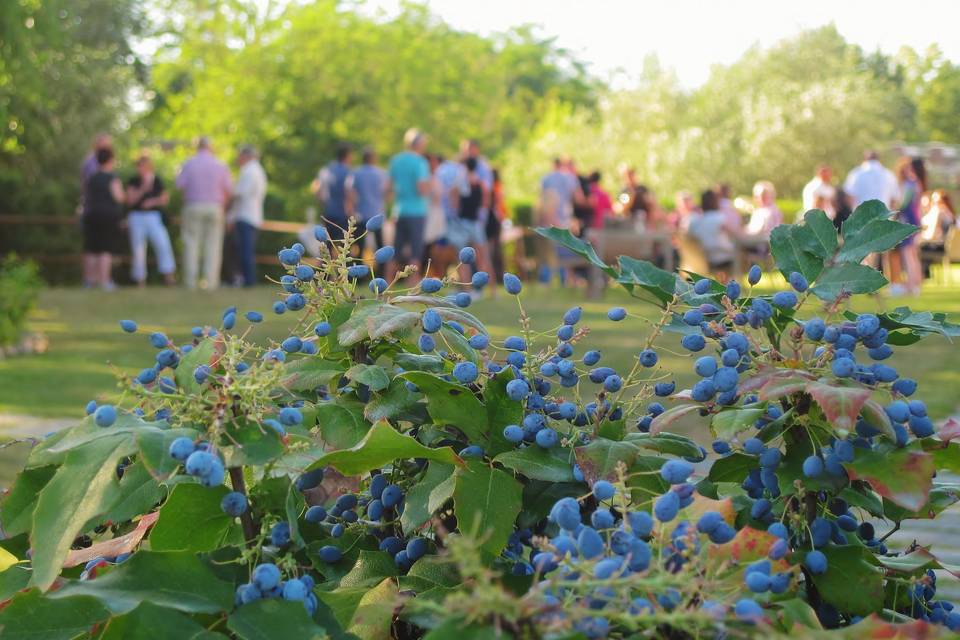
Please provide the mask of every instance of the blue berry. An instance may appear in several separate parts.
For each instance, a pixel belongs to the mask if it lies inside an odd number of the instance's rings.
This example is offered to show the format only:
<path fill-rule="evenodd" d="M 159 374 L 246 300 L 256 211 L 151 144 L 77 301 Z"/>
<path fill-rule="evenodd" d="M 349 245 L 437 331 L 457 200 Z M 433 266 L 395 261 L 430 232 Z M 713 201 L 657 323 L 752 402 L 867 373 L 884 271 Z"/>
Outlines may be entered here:
<path fill-rule="evenodd" d="M 338 547 L 331 545 L 325 545 L 319 549 L 318 554 L 321 561 L 328 564 L 337 563 L 342 557 L 342 552 Z"/>
<path fill-rule="evenodd" d="M 302 255 L 294 249 L 290 248 L 286 248 L 278 251 L 278 258 L 281 264 L 288 266 L 293 266 L 298 264 Z"/>
<path fill-rule="evenodd" d="M 593 486 L 592 490 L 595 498 L 600 501 L 608 500 L 614 496 L 616 491 L 615 487 L 610 482 L 603 480 L 598 480 Z"/>
<path fill-rule="evenodd" d="M 857 317 L 856 328 L 858 337 L 865 338 L 872 336 L 880 329 L 880 322 L 878 317 L 873 314 L 862 314 Z"/>
<path fill-rule="evenodd" d="M 476 334 L 469 339 L 468 343 L 472 348 L 480 350 L 484 349 L 488 346 L 489 342 L 489 336 L 482 334 Z"/>
<path fill-rule="evenodd" d="M 740 297 L 741 293 L 741 288 L 740 283 L 734 280 L 730 280 L 727 284 L 725 288 L 725 293 L 729 300 L 734 301 Z"/>
<path fill-rule="evenodd" d="M 297 279 L 305 282 L 313 279 L 315 275 L 315 270 L 311 266 L 304 264 L 300 264 L 294 269 L 294 274 Z"/>
<path fill-rule="evenodd" d="M 506 386 L 506 392 L 509 398 L 515 401 L 520 401 L 526 398 L 530 391 L 528 384 L 523 379 L 513 379 Z"/>
<path fill-rule="evenodd" d="M 717 370 L 717 364 L 715 359 L 711 356 L 705 356 L 698 359 L 695 363 L 694 371 L 701 377 L 711 377 Z"/>
<path fill-rule="evenodd" d="M 454 366 L 453 371 L 454 377 L 462 384 L 468 384 L 474 382 L 478 376 L 478 370 L 475 364 L 469 361 L 461 362 Z"/>
<path fill-rule="evenodd" d="M 221 502 L 221 508 L 224 513 L 233 517 L 238 517 L 246 511 L 248 504 L 246 496 L 242 493 L 236 491 L 232 491 L 224 496 Z"/>
<path fill-rule="evenodd" d="M 762 273 L 760 267 L 754 263 L 749 269 L 747 278 L 750 285 L 756 285 L 760 281 Z"/>
<path fill-rule="evenodd" d="M 820 575 L 826 572 L 828 565 L 827 558 L 821 551 L 813 550 L 807 554 L 803 562 L 804 566 L 814 575 Z"/>
<path fill-rule="evenodd" d="M 798 301 L 796 294 L 792 291 L 783 291 L 775 293 L 772 299 L 772 305 L 783 308 L 791 308 L 795 307 Z"/>
<path fill-rule="evenodd" d="M 702 312 L 698 309 L 692 309 L 685 312 L 682 317 L 682 321 L 686 324 L 690 326 L 698 326 L 703 320 L 703 316 Z"/>
<path fill-rule="evenodd" d="M 676 386 L 676 382 L 663 382 L 659 383 L 656 383 L 654 387 L 655 395 L 659 397 L 666 397 L 672 394 L 675 390 Z"/>
<path fill-rule="evenodd" d="M 535 440 L 538 446 L 544 449 L 549 449 L 554 447 L 558 444 L 559 440 L 557 432 L 550 428 L 542 428 L 536 433 Z"/>
<path fill-rule="evenodd" d="M 626 312 L 625 308 L 621 307 L 614 307 L 608 310 L 607 315 L 608 319 L 615 322 L 623 320 L 626 316 Z"/>
<path fill-rule="evenodd" d="M 176 460 L 182 462 L 186 461 L 189 456 L 194 452 L 195 448 L 193 441 L 189 438 L 181 436 L 172 441 L 169 450 L 169 455 Z"/>
<path fill-rule="evenodd" d="M 432 309 L 426 309 L 422 315 L 422 322 L 423 330 L 428 333 L 434 333 L 439 331 L 442 325 L 442 318 L 436 310 Z"/>
<path fill-rule="evenodd" d="M 438 291 L 442 288 L 443 284 L 442 280 L 432 277 L 422 279 L 420 284 L 421 290 L 425 293 L 434 293 Z"/>
<path fill-rule="evenodd" d="M 375 261 L 379 264 L 384 264 L 392 260 L 395 254 L 395 250 L 393 246 L 387 245 L 379 248 L 374 254 Z"/>
<path fill-rule="evenodd" d="M 856 363 L 850 358 L 842 357 L 840 358 L 836 358 L 831 364 L 831 368 L 834 375 L 838 377 L 843 378 L 852 376 L 856 369 Z"/>
<path fill-rule="evenodd" d="M 805 476 L 812 478 L 816 478 L 823 474 L 824 470 L 824 466 L 823 459 L 817 455 L 811 455 L 805 459 L 802 465 L 802 470 Z"/>
<path fill-rule="evenodd" d="M 436 345 L 434 338 L 428 334 L 421 334 L 418 340 L 418 346 L 422 353 L 427 353 L 431 352 L 435 349 Z"/>
<path fill-rule="evenodd" d="M 563 323 L 566 325 L 573 325 L 577 324 L 580 320 L 582 315 L 582 307 L 579 306 L 568 309 L 565 313 L 563 317 Z"/>
<path fill-rule="evenodd" d="M 604 387 L 606 391 L 613 393 L 618 391 L 622 388 L 623 382 L 622 378 L 618 375 L 612 375 L 607 377 L 604 381 Z"/>
<path fill-rule="evenodd" d="M 120 320 L 119 324 L 121 328 L 124 332 L 131 333 L 136 332 L 138 327 L 136 322 L 132 320 Z"/>
<path fill-rule="evenodd" d="M 318 468 L 306 472 L 300 475 L 297 479 L 295 483 L 296 488 L 300 491 L 306 491 L 317 487 L 323 480 L 324 476 L 324 472 L 322 468 Z"/>
<path fill-rule="evenodd" d="M 660 474 L 663 479 L 670 484 L 679 484 L 684 483 L 693 472 L 693 467 L 689 462 L 674 459 L 667 462 L 660 468 Z"/>
<path fill-rule="evenodd" d="M 251 580 L 252 585 L 263 593 L 271 591 L 279 585 L 281 577 L 281 573 L 277 566 L 271 563 L 264 563 L 255 567 L 252 573 Z"/>
<path fill-rule="evenodd" d="M 383 214 L 376 214 L 367 220 L 365 224 L 365 230 L 373 232 L 380 230 L 384 223 L 385 218 Z"/>
<path fill-rule="evenodd" d="M 391 508 L 399 504 L 403 497 L 402 490 L 397 485 L 391 484 L 384 488 L 381 499 L 385 508 Z"/>
<path fill-rule="evenodd" d="M 388 284 L 386 280 L 378 277 L 373 279 L 369 282 L 368 287 L 370 291 L 376 294 L 381 294 L 387 290 Z"/>
<path fill-rule="evenodd" d="M 695 352 L 701 351 L 705 346 L 705 340 L 702 335 L 696 334 L 687 334 L 681 340 L 682 347 L 690 351 Z"/>
<path fill-rule="evenodd" d="M 117 410 L 111 405 L 100 405 L 95 411 L 93 415 L 95 424 L 100 427 L 109 427 L 115 423 L 117 416 Z"/>
<path fill-rule="evenodd" d="M 278 413 L 278 418 L 281 423 L 286 426 L 293 426 L 301 424 L 303 420 L 303 416 L 300 410 L 294 407 L 285 407 Z"/>
<path fill-rule="evenodd" d="M 711 286 L 711 281 L 708 279 L 701 279 L 696 281 L 693 288 L 695 293 L 699 295 L 707 294 L 710 290 Z"/>
<path fill-rule="evenodd" d="M 511 273 L 505 273 L 503 279 L 505 290 L 510 294 L 517 295 L 521 292 L 522 284 L 519 278 L 515 275 Z"/>
<path fill-rule="evenodd" d="M 581 520 L 579 503 L 573 498 L 563 498 L 556 502 L 551 509 L 549 516 L 551 520 L 564 530 L 572 531 L 581 525 Z"/>
<path fill-rule="evenodd" d="M 673 491 L 668 491 L 656 500 L 654 506 L 654 514 L 659 521 L 664 522 L 668 522 L 672 520 L 676 517 L 680 507 L 680 497 Z"/>
<path fill-rule="evenodd" d="M 369 266 L 365 264 L 356 264 L 348 267 L 347 270 L 347 274 L 350 279 L 361 279 L 367 277 L 370 272 Z"/>
<path fill-rule="evenodd" d="M 808 287 L 808 283 L 805 277 L 800 272 L 792 272 L 789 276 L 788 280 L 790 285 L 798 292 L 802 292 L 806 291 Z"/>
<path fill-rule="evenodd" d="M 716 394 L 716 389 L 714 383 L 708 379 L 701 380 L 695 384 L 691 392 L 692 399 L 698 402 L 706 402 L 711 400 Z"/>
<path fill-rule="evenodd" d="M 474 248 L 469 246 L 466 246 L 461 249 L 458 256 L 461 263 L 468 264 L 474 264 L 476 260 L 476 252 Z"/>
<path fill-rule="evenodd" d="M 519 425 L 509 425 L 504 428 L 503 435 L 506 440 L 513 443 L 520 443 L 524 438 L 524 431 Z"/>

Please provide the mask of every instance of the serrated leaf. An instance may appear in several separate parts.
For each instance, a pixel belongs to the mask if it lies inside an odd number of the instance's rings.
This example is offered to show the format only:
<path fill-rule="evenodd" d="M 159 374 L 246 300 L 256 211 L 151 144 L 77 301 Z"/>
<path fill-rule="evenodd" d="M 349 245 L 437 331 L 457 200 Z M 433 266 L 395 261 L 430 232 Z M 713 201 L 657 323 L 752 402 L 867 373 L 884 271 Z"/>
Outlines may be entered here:
<path fill-rule="evenodd" d="M 52 465 L 23 470 L 17 477 L 11 489 L 3 498 L 0 508 L 0 523 L 2 523 L 4 536 L 11 537 L 28 532 L 31 526 L 33 512 L 36 506 L 39 493 L 53 477 L 57 469 Z"/>
<path fill-rule="evenodd" d="M 808 232 L 802 236 L 804 250 L 824 260 L 831 258 L 837 250 L 838 244 L 838 236 L 832 221 L 828 218 L 825 212 L 819 209 L 811 209 L 804 214 L 804 224 Z"/>
<path fill-rule="evenodd" d="M 190 551 L 194 552 L 211 551 L 220 547 L 239 533 L 234 519 L 223 512 L 220 507 L 221 499 L 229 492 L 225 486 L 207 487 L 192 483 L 180 483 L 175 486 L 168 499 L 161 508 L 159 518 L 150 535 L 150 546 L 155 551 Z"/>
<path fill-rule="evenodd" d="M 847 239 L 835 258 L 839 262 L 858 263 L 872 253 L 890 250 L 917 231 L 918 227 L 891 220 L 877 220 L 870 223 L 862 230 L 851 238 Z"/>
<path fill-rule="evenodd" d="M 404 501 L 404 509 L 400 520 L 402 528 L 405 534 L 409 534 L 419 528 L 429 520 L 435 509 L 452 496 L 454 484 L 453 479 L 455 467 L 451 465 L 435 462 L 430 462 L 421 478 L 407 491 Z M 448 490 L 437 490 L 445 485 Z"/>
<path fill-rule="evenodd" d="M 328 384 L 343 375 L 345 371 L 345 367 L 342 363 L 313 356 L 309 356 L 289 360 L 283 365 L 284 375 L 281 382 L 282 386 L 293 391 L 312 391 L 318 387 Z"/>
<path fill-rule="evenodd" d="M 93 625 L 107 619 L 111 613 L 95 599 L 85 596 L 55 599 L 43 596 L 39 590 L 33 589 L 16 595 L 0 612 L 0 635 L 6 640 L 69 640 L 87 633 Z"/>
<path fill-rule="evenodd" d="M 670 408 L 654 418 L 651 424 L 649 433 L 656 435 L 672 426 L 678 420 L 684 416 L 702 408 L 699 404 L 685 404 Z"/>
<path fill-rule="evenodd" d="M 543 227 L 539 227 L 534 229 L 538 234 L 570 250 L 585 259 L 591 264 L 599 268 L 612 278 L 617 278 L 618 274 L 616 270 L 605 263 L 597 254 L 592 245 L 576 237 L 568 230 L 555 227 L 547 228 Z"/>
<path fill-rule="evenodd" d="M 663 305 L 671 301 L 677 292 L 679 279 L 677 274 L 660 269 L 648 261 L 640 260 L 626 256 L 619 256 L 620 275 L 616 277 L 617 282 L 629 289 L 634 286 L 639 287 L 650 294 Z"/>
<path fill-rule="evenodd" d="M 591 485 L 600 479 L 612 480 L 616 478 L 616 470 L 619 463 L 623 463 L 627 468 L 633 464 L 640 452 L 639 447 L 627 441 L 615 441 L 597 438 L 585 446 L 575 448 L 575 454 L 576 460 L 587 483 Z"/>
<path fill-rule="evenodd" d="M 571 455 L 570 449 L 555 448 L 547 450 L 537 446 L 530 446 L 505 452 L 495 456 L 494 461 L 529 479 L 557 482 L 573 482 L 573 477 Z"/>
<path fill-rule="evenodd" d="M 375 587 L 363 593 L 358 602 L 346 632 L 364 640 L 390 640 L 391 636 L 390 631 L 393 619 L 393 613 L 398 601 L 398 594 L 393 580 L 388 578 Z"/>
<path fill-rule="evenodd" d="M 818 381 L 808 383 L 806 390 L 817 403 L 834 429 L 843 429 L 851 432 L 855 427 L 857 419 L 862 408 L 871 394 L 870 390 L 862 387 L 843 386 L 838 382 L 827 383 Z"/>
<path fill-rule="evenodd" d="M 772 230 L 769 244 L 777 266 L 787 277 L 792 272 L 799 272 L 809 281 L 814 281 L 823 269 L 824 260 L 806 250 L 806 248 L 815 237 L 812 232 L 799 225 L 781 225 Z"/>
<path fill-rule="evenodd" d="M 521 510 L 523 486 L 510 474 L 490 467 L 478 460 L 470 460 L 465 467 L 457 470 L 454 493 L 454 508 L 460 532 L 475 537 L 480 547 L 491 554 L 498 555 L 505 547 L 517 517 Z"/>
<path fill-rule="evenodd" d="M 332 466 L 347 476 L 359 474 L 382 467 L 398 459 L 421 458 L 457 465 L 464 463 L 450 447 L 429 448 L 423 445 L 411 436 L 400 433 L 383 420 L 375 424 L 363 439 L 353 447 L 330 452 L 318 458 L 309 468 L 314 469 L 326 466 Z"/>
<path fill-rule="evenodd" d="M 169 455 L 169 448 L 174 439 L 180 437 L 187 437 L 193 440 L 197 439 L 199 434 L 196 430 L 187 428 L 165 429 L 146 426 L 136 431 L 136 440 L 140 453 L 141 460 L 152 476 L 158 480 L 166 480 L 178 468 L 180 463 Z"/>
<path fill-rule="evenodd" d="M 369 337 L 368 319 L 381 313 L 383 308 L 389 306 L 377 300 L 367 300 L 359 301 L 347 319 L 337 328 L 337 339 L 339 346 L 348 347 Z M 396 307 L 392 307 L 399 313 L 411 313 Z M 383 317 L 382 322 L 386 321 L 387 317 Z"/>
<path fill-rule="evenodd" d="M 851 480 L 860 479 L 865 480 L 881 496 L 908 510 L 915 511 L 921 508 L 925 504 L 932 485 L 932 479 L 936 470 L 933 458 L 924 452 L 906 448 L 895 448 L 891 450 L 857 450 L 854 462 L 843 464 Z"/>
<path fill-rule="evenodd" d="M 440 356 L 429 354 L 420 354 L 400 353 L 395 356 L 394 361 L 396 365 L 408 371 L 425 371 L 433 373 L 441 373 L 444 369 L 444 361 Z"/>
<path fill-rule="evenodd" d="M 890 520 L 897 521 L 912 519 L 934 519 L 941 513 L 960 501 L 960 487 L 953 484 L 940 484 L 934 481 L 925 503 L 918 510 L 907 509 L 895 504 L 890 500 L 884 497 L 883 502 L 882 516 Z"/>
<path fill-rule="evenodd" d="M 381 551 L 375 551 L 361 550 L 353 567 L 339 582 L 339 588 L 369 587 L 378 584 L 385 578 L 398 576 L 398 569 L 396 563 L 390 555 Z"/>
<path fill-rule="evenodd" d="M 735 409 L 725 409 L 713 415 L 711 422 L 711 430 L 715 437 L 726 441 L 731 439 L 744 430 L 754 427 L 755 421 L 766 413 L 766 404 L 758 406 L 753 406 Z"/>
<path fill-rule="evenodd" d="M 342 449 L 354 446 L 368 433 L 371 425 L 363 416 L 362 404 L 338 400 L 318 404 L 316 408 L 318 425 L 324 442 L 337 449 Z"/>
<path fill-rule="evenodd" d="M 841 232 L 844 240 L 853 237 L 869 224 L 875 221 L 888 219 L 894 214 L 889 209 L 886 204 L 881 201 L 876 199 L 871 199 L 864 202 L 857 206 L 853 213 L 842 223 Z"/>
<path fill-rule="evenodd" d="M 201 392 L 204 386 L 196 382 L 193 376 L 194 370 L 201 364 L 208 365 L 214 368 L 223 352 L 225 346 L 221 337 L 208 337 L 201 340 L 187 353 L 183 355 L 179 364 L 174 373 L 174 378 L 178 388 L 186 393 L 193 394 Z"/>
<path fill-rule="evenodd" d="M 232 584 L 217 577 L 209 567 L 202 562 L 191 552 L 168 552 L 138 551 L 126 561 L 93 580 L 70 582 L 46 597 L 55 599 L 68 598 L 80 595 L 90 596 L 98 600 L 114 613 L 126 613 L 144 602 L 192 613 L 217 613 L 233 607 L 234 589 Z"/>
<path fill-rule="evenodd" d="M 504 451 L 512 450 L 515 445 L 506 440 L 503 434 L 504 428 L 511 424 L 520 424 L 523 417 L 523 407 L 521 403 L 511 399 L 506 392 L 506 386 L 515 377 L 512 369 L 508 367 L 494 375 L 486 384 L 483 391 L 484 405 L 486 409 L 488 442 L 487 447 L 487 455 L 495 455 Z"/>
<path fill-rule="evenodd" d="M 428 413 L 435 424 L 453 426 L 464 434 L 470 441 L 486 448 L 489 439 L 487 431 L 487 412 L 482 402 L 466 387 L 446 381 L 434 375 L 422 372 L 407 372 L 398 376 L 415 384 L 426 399 Z"/>
<path fill-rule="evenodd" d="M 363 411 L 364 418 L 371 423 L 381 420 L 398 420 L 418 404 L 418 397 L 407 388 L 405 381 L 401 379 L 394 379 L 386 390 L 374 395 L 365 405 Z"/>
<path fill-rule="evenodd" d="M 139 461 L 125 468 L 123 476 L 116 485 L 112 485 L 114 491 L 109 491 L 104 495 L 103 504 L 103 519 L 118 523 L 124 522 L 151 511 L 160 500 L 166 495 L 167 489 L 159 484 L 146 468 L 143 462 Z"/>
<path fill-rule="evenodd" d="M 469 327 L 475 330 L 479 334 L 488 335 L 488 331 L 482 322 L 473 315 L 459 308 L 453 308 L 441 307 L 436 309 L 437 312 L 444 321 L 453 321 L 457 322 L 465 327 Z"/>
<path fill-rule="evenodd" d="M 305 547 L 305 542 L 299 530 L 299 518 L 304 511 L 306 506 L 305 499 L 301 492 L 297 489 L 295 484 L 291 483 L 289 487 L 285 501 L 284 508 L 286 519 L 290 529 L 290 537 L 292 544 L 299 548 Z"/>
<path fill-rule="evenodd" d="M 883 434 L 892 441 L 896 441 L 896 435 L 889 417 L 881 405 L 873 399 L 867 399 L 861 410 L 862 415 L 865 421 Z"/>
<path fill-rule="evenodd" d="M 752 469 L 756 468 L 758 464 L 756 457 L 740 453 L 733 453 L 733 454 L 719 458 L 712 465 L 708 474 L 708 478 L 711 482 L 718 483 L 722 482 L 735 483 L 740 483 L 745 479 Z"/>
<path fill-rule="evenodd" d="M 826 573 L 811 576 L 821 597 L 839 611 L 847 614 L 864 616 L 882 609 L 884 599 L 883 572 L 873 564 L 872 553 L 865 547 L 857 545 L 831 545 L 820 550 L 827 556 L 828 566 Z"/>
<path fill-rule="evenodd" d="M 353 381 L 358 383 L 367 385 L 372 391 L 379 391 L 388 387 L 390 383 L 390 377 L 387 372 L 383 367 L 376 365 L 357 364 L 352 367 L 346 372 L 346 376 Z"/>
<path fill-rule="evenodd" d="M 278 599 L 260 599 L 237 608 L 228 618 L 226 627 L 244 640 L 273 640 L 277 638 L 296 638 L 300 640 L 324 640 L 327 636 L 323 628 L 314 623 L 307 614 L 303 603 Z"/>
<path fill-rule="evenodd" d="M 828 267 L 821 273 L 812 289 L 813 293 L 823 300 L 830 302 L 837 299 L 841 294 L 859 294 L 872 293 L 884 287 L 888 282 L 884 276 L 877 270 L 862 264 L 844 263 Z"/>
<path fill-rule="evenodd" d="M 123 615 L 111 618 L 98 640 L 192 640 L 206 631 L 204 627 L 178 611 L 168 608 L 157 606 L 149 602 L 143 602 L 133 610 Z"/>
<path fill-rule="evenodd" d="M 221 442 L 221 449 L 224 453 L 227 466 L 264 465 L 276 460 L 284 454 L 286 448 L 281 437 L 275 430 L 252 421 L 240 420 L 227 424 Z M 309 424 L 312 420 L 309 415 L 305 414 L 305 423 Z M 295 428 L 290 428 L 290 438 L 294 438 Z"/>
<path fill-rule="evenodd" d="M 789 377 L 782 376 L 772 377 L 768 379 L 758 391 L 758 398 L 762 401 L 773 401 L 791 395 L 805 391 L 807 385 L 810 381 L 809 377 L 798 375 Z"/>
<path fill-rule="evenodd" d="M 116 466 L 121 459 L 133 453 L 135 444 L 131 434 L 122 432 L 110 437 L 97 439 L 69 451 L 63 464 L 40 493 L 33 515 L 30 540 L 34 549 L 32 563 L 34 571 L 32 583 L 42 589 L 48 588 L 56 578 L 74 540 L 88 522 L 103 512 L 103 498 L 117 481 Z"/>
<path fill-rule="evenodd" d="M 628 442 L 642 448 L 651 450 L 661 453 L 673 455 L 680 457 L 697 459 L 703 455 L 699 445 L 687 437 L 667 432 L 661 432 L 656 435 L 634 432 L 626 435 L 624 439 Z"/>

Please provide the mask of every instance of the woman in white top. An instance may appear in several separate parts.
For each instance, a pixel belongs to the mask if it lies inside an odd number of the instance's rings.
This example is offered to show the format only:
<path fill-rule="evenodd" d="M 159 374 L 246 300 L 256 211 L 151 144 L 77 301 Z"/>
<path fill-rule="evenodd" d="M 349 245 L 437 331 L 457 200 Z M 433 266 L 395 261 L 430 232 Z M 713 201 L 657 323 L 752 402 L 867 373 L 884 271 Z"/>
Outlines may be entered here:
<path fill-rule="evenodd" d="M 776 192 L 773 184 L 768 181 L 758 181 L 753 188 L 753 194 L 755 206 L 745 231 L 747 235 L 757 236 L 769 239 L 772 229 L 783 223 L 783 214 L 775 204 Z"/>
<path fill-rule="evenodd" d="M 732 225 L 728 217 L 719 208 L 718 196 L 714 190 L 707 190 L 701 194 L 701 205 L 702 213 L 694 213 L 690 215 L 687 230 L 692 237 L 697 240 L 704 252 L 711 270 L 716 271 L 726 271 L 731 268 L 735 255 L 735 246 L 732 238 L 739 232 Z"/>

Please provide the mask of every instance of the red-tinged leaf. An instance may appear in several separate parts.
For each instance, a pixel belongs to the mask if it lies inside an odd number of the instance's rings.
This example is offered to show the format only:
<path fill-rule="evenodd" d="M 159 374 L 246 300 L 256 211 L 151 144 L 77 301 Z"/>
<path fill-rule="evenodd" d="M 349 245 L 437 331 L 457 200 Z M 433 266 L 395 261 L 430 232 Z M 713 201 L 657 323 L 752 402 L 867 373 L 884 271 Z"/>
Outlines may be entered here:
<path fill-rule="evenodd" d="M 679 419 L 688 414 L 700 409 L 701 405 L 692 405 L 686 404 L 674 407 L 660 414 L 652 422 L 650 428 L 650 434 L 657 435 L 662 431 L 668 429 Z"/>
<path fill-rule="evenodd" d="M 953 418 L 949 418 L 938 430 L 937 433 L 940 439 L 946 442 L 948 442 L 954 439 L 960 439 L 960 422 Z"/>
<path fill-rule="evenodd" d="M 854 462 L 843 464 L 851 480 L 863 479 L 881 496 L 910 511 L 917 511 L 926 503 L 932 484 L 932 479 L 936 469 L 933 457 L 927 453 L 911 449 L 902 448 L 889 451 L 858 451 Z"/>
<path fill-rule="evenodd" d="M 746 566 L 756 560 L 766 558 L 770 548 L 778 538 L 773 534 L 747 526 L 739 530 L 732 542 L 722 545 L 713 545 L 710 554 L 711 559 L 724 560 L 732 560 L 745 570 Z M 771 560 L 773 571 L 790 571 L 790 564 L 784 559 Z"/>
<path fill-rule="evenodd" d="M 131 553 L 137 546 L 146 534 L 148 530 L 156 521 L 159 516 L 159 512 L 152 512 L 142 517 L 135 529 L 121 536 L 96 543 L 87 548 L 71 550 L 64 563 L 64 567 L 78 566 L 98 557 L 115 557 L 123 553 Z"/>
<path fill-rule="evenodd" d="M 834 428 L 852 431 L 855 427 L 857 419 L 861 409 L 871 394 L 870 390 L 862 387 L 848 387 L 833 383 L 818 382 L 809 382 L 806 389 L 821 408 L 827 418 Z"/>
<path fill-rule="evenodd" d="M 719 500 L 714 500 L 701 495 L 695 492 L 693 501 L 685 510 L 685 514 L 690 520 L 696 522 L 705 512 L 712 511 L 720 513 L 728 524 L 734 525 L 736 518 L 736 511 L 731 498 L 726 498 Z"/>
<path fill-rule="evenodd" d="M 939 472 L 945 470 L 955 473 L 960 473 L 960 443 L 947 442 L 930 438 L 925 438 L 921 440 L 923 450 L 929 453 L 934 457 L 935 466 Z"/>
<path fill-rule="evenodd" d="M 944 564 L 930 552 L 929 547 L 918 547 L 909 554 L 894 556 L 876 556 L 877 560 L 885 567 L 894 571 L 915 575 L 929 568 L 936 569 L 943 569 L 956 577 L 960 577 L 960 567 Z"/>
<path fill-rule="evenodd" d="M 771 401 L 797 393 L 805 391 L 810 381 L 807 377 L 798 376 L 782 377 L 779 376 L 771 378 L 759 389 L 758 396 L 761 401 Z"/>
<path fill-rule="evenodd" d="M 776 380 L 785 379 L 804 379 L 810 382 L 816 378 L 807 372 L 793 369 L 764 368 L 756 374 L 745 379 L 738 385 L 738 390 L 743 394 L 759 391 L 764 386 Z"/>
<path fill-rule="evenodd" d="M 831 631 L 830 637 L 840 640 L 931 640 L 950 637 L 950 632 L 941 626 L 931 624 L 922 620 L 915 620 L 905 623 L 891 623 L 876 614 L 872 614 L 855 625 Z"/>
<path fill-rule="evenodd" d="M 635 445 L 627 441 L 615 441 L 602 438 L 598 438 L 586 446 L 576 448 L 574 452 L 576 461 L 586 481 L 591 485 L 599 479 L 617 480 L 617 467 L 621 462 L 627 467 L 631 466 L 640 453 L 640 449 Z"/>

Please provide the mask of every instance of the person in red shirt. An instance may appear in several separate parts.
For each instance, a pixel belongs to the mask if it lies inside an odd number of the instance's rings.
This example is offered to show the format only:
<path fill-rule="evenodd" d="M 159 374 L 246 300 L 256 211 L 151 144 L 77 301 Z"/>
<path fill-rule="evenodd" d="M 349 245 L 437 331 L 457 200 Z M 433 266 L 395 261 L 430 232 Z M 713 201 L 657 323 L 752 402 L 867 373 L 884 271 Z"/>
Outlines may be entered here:
<path fill-rule="evenodd" d="M 594 171 L 588 178 L 590 190 L 589 195 L 589 200 L 594 212 L 591 227 L 597 229 L 603 229 L 605 218 L 613 213 L 613 203 L 611 197 L 600 185 L 601 175 L 599 171 Z"/>

